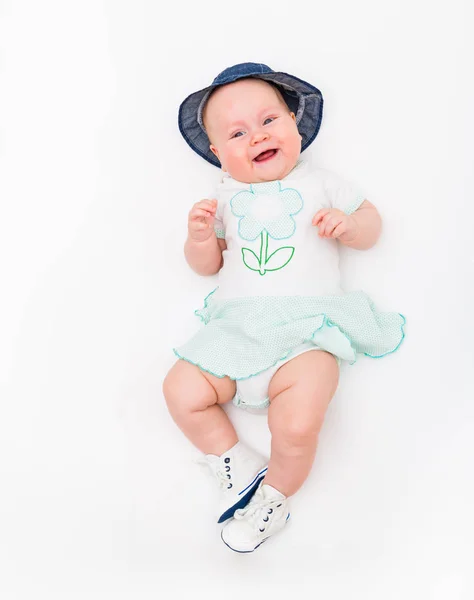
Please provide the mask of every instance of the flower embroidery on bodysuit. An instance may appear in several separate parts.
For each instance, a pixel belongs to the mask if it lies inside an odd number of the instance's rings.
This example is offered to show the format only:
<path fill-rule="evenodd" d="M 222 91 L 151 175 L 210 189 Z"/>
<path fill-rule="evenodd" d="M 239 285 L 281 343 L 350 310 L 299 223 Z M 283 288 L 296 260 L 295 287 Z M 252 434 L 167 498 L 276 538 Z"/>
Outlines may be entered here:
<path fill-rule="evenodd" d="M 239 192 L 233 196 L 230 202 L 232 214 L 239 218 L 238 232 L 240 237 L 248 241 L 256 240 L 260 235 L 260 251 L 259 256 L 249 248 L 242 247 L 242 258 L 246 267 L 263 275 L 268 271 L 276 271 L 287 265 L 292 258 L 295 250 L 294 246 L 282 246 L 268 256 L 268 238 L 270 237 L 276 240 L 289 238 L 295 233 L 296 225 L 293 215 L 297 214 L 303 207 L 303 200 L 298 191 L 292 188 L 282 189 L 280 181 L 250 184 L 250 189 Z"/>

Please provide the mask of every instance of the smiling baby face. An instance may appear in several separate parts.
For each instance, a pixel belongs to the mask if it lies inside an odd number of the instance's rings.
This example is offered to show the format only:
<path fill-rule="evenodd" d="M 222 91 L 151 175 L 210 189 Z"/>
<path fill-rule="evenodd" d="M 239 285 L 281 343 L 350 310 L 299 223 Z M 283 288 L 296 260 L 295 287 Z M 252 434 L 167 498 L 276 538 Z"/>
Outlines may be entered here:
<path fill-rule="evenodd" d="M 283 179 L 294 168 L 301 151 L 301 137 L 297 129 L 295 115 L 291 112 L 281 96 L 273 86 L 259 79 L 243 79 L 216 89 L 205 106 L 203 120 L 208 136 L 211 142 L 210 148 L 220 161 L 223 169 L 229 173 L 232 178 L 244 183 L 258 183 Z"/>

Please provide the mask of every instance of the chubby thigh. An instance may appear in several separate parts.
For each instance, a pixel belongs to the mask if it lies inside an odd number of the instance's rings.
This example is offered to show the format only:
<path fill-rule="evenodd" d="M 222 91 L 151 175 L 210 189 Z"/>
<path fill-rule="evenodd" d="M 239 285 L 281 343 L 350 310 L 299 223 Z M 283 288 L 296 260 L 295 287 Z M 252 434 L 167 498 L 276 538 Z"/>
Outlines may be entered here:
<path fill-rule="evenodd" d="M 208 406 L 216 404 L 225 404 L 234 398 L 236 386 L 235 382 L 228 377 L 219 378 L 195 365 L 184 360 L 180 359 L 173 366 L 168 373 L 163 384 L 163 391 L 168 404 L 179 404 L 181 410 L 187 410 L 192 411 L 203 410 Z"/>
<path fill-rule="evenodd" d="M 167 374 L 163 386 L 167 403 L 179 403 L 182 410 L 202 410 L 214 404 L 224 404 L 238 398 L 236 404 L 264 408 L 285 390 L 297 387 L 299 394 L 309 398 L 315 394 L 325 396 L 333 389 L 332 395 L 337 387 L 339 369 L 337 359 L 330 354 L 315 347 L 310 348 L 301 346 L 293 356 L 256 376 L 237 382 L 227 377 L 220 378 L 184 360 L 178 360 Z"/>
<path fill-rule="evenodd" d="M 248 411 L 256 414 L 261 413 L 268 407 L 270 402 L 269 393 L 269 386 L 276 373 L 280 372 L 282 366 L 291 362 L 297 357 L 305 353 L 321 350 L 312 342 L 304 342 L 293 350 L 287 357 L 279 361 L 274 365 L 259 373 L 251 377 L 236 382 L 236 395 L 234 399 L 234 404 Z M 277 381 L 281 376 L 277 376 Z"/>
<path fill-rule="evenodd" d="M 314 350 L 302 354 L 294 358 L 280 367 L 271 380 L 268 391 L 270 404 L 268 415 L 270 429 L 291 430 L 294 435 L 306 435 L 319 432 L 329 403 L 337 388 L 339 377 L 339 366 L 336 358 L 329 353 L 321 350 Z"/>

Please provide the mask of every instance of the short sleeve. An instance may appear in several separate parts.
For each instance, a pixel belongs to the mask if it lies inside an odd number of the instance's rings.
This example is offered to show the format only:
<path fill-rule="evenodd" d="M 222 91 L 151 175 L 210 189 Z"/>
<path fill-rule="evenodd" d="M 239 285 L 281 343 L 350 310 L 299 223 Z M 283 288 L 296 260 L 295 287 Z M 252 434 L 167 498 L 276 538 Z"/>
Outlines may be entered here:
<path fill-rule="evenodd" d="M 366 198 L 365 194 L 358 188 L 351 183 L 330 172 L 325 172 L 324 177 L 324 187 L 329 203 L 332 208 L 336 208 L 349 215 L 357 210 Z"/>
<path fill-rule="evenodd" d="M 222 208 L 223 204 L 219 198 L 216 213 L 214 223 L 214 229 L 217 238 L 225 239 L 225 230 L 223 220 L 223 212 Z"/>

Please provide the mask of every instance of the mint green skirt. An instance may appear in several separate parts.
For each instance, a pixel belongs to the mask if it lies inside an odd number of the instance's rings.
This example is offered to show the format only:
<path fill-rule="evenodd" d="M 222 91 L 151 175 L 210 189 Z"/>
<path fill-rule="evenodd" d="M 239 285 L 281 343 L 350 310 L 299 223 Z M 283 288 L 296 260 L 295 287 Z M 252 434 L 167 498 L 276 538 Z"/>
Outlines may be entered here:
<path fill-rule="evenodd" d="M 287 356 L 302 343 L 311 342 L 342 360 L 354 363 L 359 355 L 380 358 L 397 350 L 404 338 L 404 326 L 406 321 L 403 315 L 393 312 L 378 312 L 370 298 L 362 291 L 336 296 L 318 296 L 250 297 L 221 300 L 213 300 L 214 289 L 206 298 L 203 308 L 194 312 L 205 324 L 187 343 L 173 350 L 177 356 L 220 378 L 227 376 L 234 380 L 249 378 L 271 367 Z"/>

